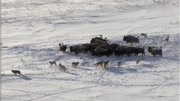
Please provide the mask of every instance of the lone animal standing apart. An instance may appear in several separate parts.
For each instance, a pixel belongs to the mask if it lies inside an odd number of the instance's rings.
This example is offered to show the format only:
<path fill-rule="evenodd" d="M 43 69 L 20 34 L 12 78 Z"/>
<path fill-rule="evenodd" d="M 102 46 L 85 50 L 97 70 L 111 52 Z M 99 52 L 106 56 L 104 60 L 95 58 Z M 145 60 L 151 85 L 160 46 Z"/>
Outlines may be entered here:
<path fill-rule="evenodd" d="M 78 66 L 79 62 L 72 62 L 72 67 L 76 68 Z"/>
<path fill-rule="evenodd" d="M 53 65 L 57 66 L 56 61 L 49 61 L 50 65 L 51 68 Z"/>
<path fill-rule="evenodd" d="M 13 75 L 18 75 L 16 74 L 21 75 L 21 71 L 19 70 L 13 70 L 11 71 L 15 74 Z"/>
<path fill-rule="evenodd" d="M 155 57 L 157 55 L 161 56 L 162 58 L 162 45 L 160 48 L 153 46 L 148 46 L 148 52 L 149 52 Z"/>
<path fill-rule="evenodd" d="M 137 58 L 136 63 L 137 64 L 139 64 L 140 60 L 140 58 Z"/>
<path fill-rule="evenodd" d="M 59 44 L 60 50 L 61 51 L 64 53 L 66 51 L 67 47 L 67 45 L 62 44 L 64 43 L 61 44 L 62 43 Z"/>
<path fill-rule="evenodd" d="M 145 33 L 141 33 L 141 37 L 142 36 L 145 38 L 147 38 L 147 34 Z"/>
<path fill-rule="evenodd" d="M 60 63 L 59 64 L 60 70 L 64 71 L 64 73 L 67 69 L 65 66 Z"/>

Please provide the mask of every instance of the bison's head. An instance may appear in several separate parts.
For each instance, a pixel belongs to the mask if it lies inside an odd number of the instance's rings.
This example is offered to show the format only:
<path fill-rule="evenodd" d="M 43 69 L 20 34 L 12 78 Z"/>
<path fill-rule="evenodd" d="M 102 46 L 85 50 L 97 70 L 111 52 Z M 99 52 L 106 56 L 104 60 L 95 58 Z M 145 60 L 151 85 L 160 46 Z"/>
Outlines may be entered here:
<path fill-rule="evenodd" d="M 126 41 L 127 40 L 127 36 L 124 36 L 123 39 L 123 41 Z"/>
<path fill-rule="evenodd" d="M 73 52 L 73 46 L 70 46 L 70 51 Z"/>
<path fill-rule="evenodd" d="M 152 47 L 150 45 L 148 48 L 148 52 L 151 52 L 152 51 Z"/>

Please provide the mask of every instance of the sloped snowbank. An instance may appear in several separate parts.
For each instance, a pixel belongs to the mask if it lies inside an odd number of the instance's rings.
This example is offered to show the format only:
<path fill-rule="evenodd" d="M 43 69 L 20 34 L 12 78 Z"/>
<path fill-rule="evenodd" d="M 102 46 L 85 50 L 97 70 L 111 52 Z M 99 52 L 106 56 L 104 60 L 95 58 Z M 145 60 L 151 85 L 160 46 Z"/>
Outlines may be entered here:
<path fill-rule="evenodd" d="M 179 27 L 179 12 L 177 8 L 178 3 L 175 5 L 169 1 L 164 4 L 163 3 L 150 5 L 152 1 L 151 0 L 147 0 L 147 2 L 140 2 L 146 0 L 113 0 L 104 2 L 101 0 L 91 0 L 93 1 L 90 5 L 88 1 L 63 1 L 53 0 L 54 2 L 47 0 L 41 1 L 43 0 L 4 0 L 2 10 L 3 10 L 2 43 L 2 71 L 1 75 L 2 87 L 2 95 L 1 99 L 4 101 L 82 101 L 117 101 L 121 100 L 126 101 L 178 101 L 179 93 Z M 129 34 L 139 36 L 142 32 L 147 33 L 148 37 L 145 39 L 140 37 L 141 46 L 146 46 L 146 57 L 138 56 L 141 60 L 140 64 L 136 65 L 137 56 L 127 57 L 114 57 L 116 56 L 94 58 L 90 55 L 75 55 L 67 50 L 66 54 L 59 51 L 58 43 L 63 42 L 68 45 L 72 45 L 84 43 L 89 43 L 90 39 L 101 34 L 109 39 L 111 43 L 125 44 L 122 40 L 123 36 Z M 153 57 L 147 51 L 147 45 L 163 46 L 163 57 Z M 123 10 L 114 8 L 131 2 L 132 5 L 144 5 L 143 9 L 120 12 L 114 12 L 115 9 L 121 11 Z M 61 72 L 58 67 L 48 68 L 51 66 L 47 63 L 51 60 L 55 60 L 68 68 L 67 72 Z M 102 70 L 101 68 L 94 66 L 94 63 L 102 60 L 109 60 L 110 64 L 108 70 Z M 11 73 L 11 69 L 20 69 L 23 75 L 21 77 L 15 76 Z M 71 67 L 71 62 L 79 60 L 80 63 L 79 68 L 75 69 Z M 167 43 L 163 41 L 164 37 L 169 34 L 170 36 L 170 42 Z M 122 60 L 122 68 L 117 68 L 117 62 Z M 108 13 L 99 16 L 102 11 L 108 9 Z M 60 8 L 65 6 L 64 12 L 60 12 L 64 9 L 56 10 L 54 7 Z M 66 13 L 67 15 L 62 19 L 61 13 Z M 76 17 L 75 22 L 65 19 L 71 19 Z M 99 9 L 97 5 L 105 5 Z M 55 13 L 60 13 L 60 15 L 55 16 Z M 52 11 L 54 12 L 52 17 L 50 17 Z M 90 16 L 85 19 L 83 16 Z M 61 2 L 58 4 L 55 2 Z M 71 8 L 71 11 L 67 10 Z M 78 8 L 79 12 L 76 11 Z M 66 5 L 67 2 L 70 3 Z"/>

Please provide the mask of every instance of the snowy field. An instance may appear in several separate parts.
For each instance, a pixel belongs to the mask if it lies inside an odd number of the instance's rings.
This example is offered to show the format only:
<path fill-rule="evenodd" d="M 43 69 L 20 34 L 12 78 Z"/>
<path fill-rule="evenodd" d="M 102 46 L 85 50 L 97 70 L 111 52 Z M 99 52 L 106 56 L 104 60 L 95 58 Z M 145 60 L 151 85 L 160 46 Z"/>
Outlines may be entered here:
<path fill-rule="evenodd" d="M 2 0 L 2 58 L 1 79 L 2 85 L 1 89 L 2 93 L 1 100 L 4 101 L 179 101 L 179 84 L 179 42 L 179 1 L 177 0 Z M 108 38 L 109 42 L 112 43 L 125 44 L 123 41 L 123 36 L 131 34 L 139 37 L 141 46 L 146 46 L 145 56 L 138 55 L 140 56 L 122 57 L 117 57 L 113 55 L 109 57 L 94 57 L 89 54 L 82 54 L 76 55 L 70 52 L 69 47 L 65 53 L 60 52 L 58 44 L 63 42 L 69 46 L 85 43 L 89 43 L 92 38 L 101 35 Z M 162 57 L 154 57 L 146 51 L 148 45 L 153 45 L 158 47 L 162 46 L 163 53 Z M 58 67 L 59 66 L 50 68 L 50 64 L 48 62 L 55 59 L 58 64 L 60 63 L 66 66 L 68 70 L 65 72 L 60 71 Z M 98 67 L 93 64 L 102 60 L 109 60 L 110 63 L 106 71 Z M 21 70 L 22 76 L 16 76 L 10 71 L 14 69 Z M 76 68 L 72 68 L 71 63 L 77 61 L 81 64 Z M 164 39 L 167 35 L 170 35 L 170 41 L 165 43 Z M 147 38 L 140 37 L 140 33 L 147 33 Z M 122 66 L 118 69 L 117 62 L 122 60 Z M 137 57 L 141 59 L 140 64 L 136 64 Z"/>

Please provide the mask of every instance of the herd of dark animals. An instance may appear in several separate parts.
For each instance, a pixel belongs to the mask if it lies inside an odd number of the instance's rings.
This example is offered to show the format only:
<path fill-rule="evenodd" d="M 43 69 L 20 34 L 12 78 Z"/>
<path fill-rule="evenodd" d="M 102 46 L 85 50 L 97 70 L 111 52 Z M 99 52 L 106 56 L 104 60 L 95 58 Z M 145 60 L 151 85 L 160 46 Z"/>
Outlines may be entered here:
<path fill-rule="evenodd" d="M 133 47 L 133 44 L 140 44 L 140 42 L 139 38 L 131 35 L 127 35 L 123 37 L 123 41 L 126 42 L 126 45 L 121 45 L 114 43 L 111 44 L 109 43 L 107 38 L 102 39 L 102 35 L 99 36 L 101 37 L 96 37 L 91 39 L 90 43 L 87 43 L 79 45 L 74 45 L 69 47 L 71 53 L 73 53 L 76 55 L 81 54 L 79 53 L 90 54 L 95 57 L 107 56 L 108 57 L 114 54 L 114 55 L 118 57 L 121 56 L 125 56 L 125 55 L 129 57 L 134 54 L 136 56 L 137 56 L 140 54 L 142 54 L 143 57 L 145 54 L 145 46 L 141 47 Z M 148 46 L 148 52 L 154 56 L 154 57 L 159 55 L 160 56 L 162 57 L 162 47 L 150 46 Z M 96 66 L 100 66 L 104 69 L 106 69 L 108 67 L 109 61 L 100 61 L 95 64 Z M 68 47 L 68 46 L 61 43 L 59 44 L 60 50 L 64 53 L 65 53 Z M 79 62 L 72 62 L 72 67 L 76 67 L 75 68 L 78 66 Z M 60 64 L 59 65 L 60 69 L 64 71 L 68 69 Z M 147 34 L 145 33 L 141 33 L 141 37 L 142 36 L 145 38 L 147 38 Z M 167 35 L 164 40 L 164 41 L 168 42 L 169 40 L 169 35 Z M 139 64 L 140 62 L 140 58 L 137 58 L 136 60 L 136 64 Z M 119 66 L 117 67 L 121 67 L 121 61 L 119 61 L 117 65 Z M 128 46 L 129 42 L 131 45 L 132 46 Z M 64 68 L 66 69 L 61 69 Z"/>
<path fill-rule="evenodd" d="M 118 57 L 121 56 L 125 56 L 125 55 L 129 57 L 134 54 L 134 55 L 139 56 L 137 55 L 142 54 L 143 57 L 145 54 L 145 46 L 141 47 L 133 47 L 132 45 L 135 44 L 140 44 L 139 38 L 131 35 L 127 35 L 123 37 L 123 41 L 127 43 L 126 44 L 126 45 L 118 45 L 120 44 L 113 43 L 111 44 L 109 43 L 107 38 L 103 39 L 101 34 L 100 37 L 96 37 L 91 39 L 90 43 L 87 43 L 79 45 L 74 45 L 69 47 L 71 53 L 73 53 L 77 55 L 80 53 L 90 54 L 93 56 L 97 57 L 106 56 L 108 57 L 113 54 Z M 152 54 L 154 57 L 158 55 L 162 57 L 162 47 L 150 46 L 148 46 L 148 52 Z M 106 69 L 108 67 L 109 61 L 100 61 L 95 64 L 96 66 L 100 66 L 104 69 Z M 68 47 L 68 46 L 61 43 L 59 44 L 60 50 L 64 53 L 65 53 Z M 63 65 L 60 62 L 59 65 L 60 70 L 65 71 L 68 69 Z M 50 67 L 54 66 L 53 65 L 57 66 L 56 61 L 49 61 Z M 16 75 L 21 75 L 21 72 L 18 70 L 12 70 L 12 72 Z M 72 67 L 76 68 L 78 66 L 79 62 L 72 62 Z M 141 37 L 142 36 L 145 38 L 147 38 L 147 34 L 145 33 L 141 33 Z M 164 41 L 168 42 L 169 40 L 169 35 L 167 35 L 164 40 Z M 137 57 L 136 64 L 139 64 L 140 60 L 140 58 L 138 58 Z M 117 65 L 120 67 L 122 63 L 119 61 Z M 131 45 L 132 46 L 128 46 L 127 44 L 130 43 Z"/>
<path fill-rule="evenodd" d="M 130 46 L 124 45 L 120 45 L 115 43 L 109 44 L 108 40 L 100 37 L 96 37 L 91 39 L 90 43 L 87 43 L 79 45 L 70 46 L 70 52 L 75 53 L 77 56 L 80 53 L 88 53 L 92 55 L 93 56 L 99 57 L 102 56 L 108 56 L 108 57 L 113 54 L 116 56 L 125 56 L 123 55 L 132 56 L 130 55 L 135 54 L 137 57 L 140 54 L 145 55 L 145 46 L 143 47 L 135 47 L 131 46 L 135 43 L 136 45 L 137 43 L 140 44 L 139 42 L 139 38 L 131 35 L 128 35 L 123 37 L 123 41 L 127 43 L 127 44 L 129 43 L 132 45 Z M 152 54 L 154 57 L 158 55 L 161 56 L 162 56 L 162 47 L 148 46 L 148 52 Z M 65 52 L 67 48 L 67 45 L 61 44 L 59 44 L 60 50 L 60 51 Z M 147 37 L 148 36 L 144 33 L 141 34 L 145 37 Z M 169 40 L 168 38 L 167 40 Z"/>

